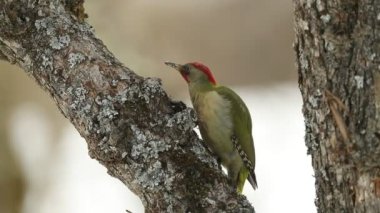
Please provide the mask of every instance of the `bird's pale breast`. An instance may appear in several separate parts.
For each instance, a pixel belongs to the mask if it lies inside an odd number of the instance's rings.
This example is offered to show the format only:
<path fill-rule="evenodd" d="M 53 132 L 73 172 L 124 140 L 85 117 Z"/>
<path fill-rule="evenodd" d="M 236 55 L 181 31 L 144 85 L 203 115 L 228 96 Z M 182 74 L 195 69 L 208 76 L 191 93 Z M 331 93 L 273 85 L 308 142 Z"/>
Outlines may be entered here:
<path fill-rule="evenodd" d="M 229 155 L 233 150 L 233 146 L 230 140 L 232 133 L 233 125 L 230 111 L 231 109 L 231 103 L 227 100 L 214 91 L 211 91 L 204 94 L 198 96 L 195 101 L 197 102 L 197 106 L 196 110 L 198 115 L 198 118 L 202 124 L 204 128 L 206 128 L 207 135 L 209 139 L 208 143 L 212 146 L 213 151 L 224 155 Z M 223 158 L 223 156 L 219 156 Z"/>

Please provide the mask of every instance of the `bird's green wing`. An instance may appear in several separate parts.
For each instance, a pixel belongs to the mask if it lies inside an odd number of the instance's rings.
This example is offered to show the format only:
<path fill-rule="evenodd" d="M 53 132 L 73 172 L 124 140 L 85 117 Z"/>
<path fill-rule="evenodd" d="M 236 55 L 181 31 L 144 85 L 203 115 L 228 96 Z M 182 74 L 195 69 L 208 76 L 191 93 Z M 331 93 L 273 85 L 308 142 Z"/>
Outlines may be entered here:
<path fill-rule="evenodd" d="M 253 180 L 250 181 L 252 185 L 256 185 L 254 170 L 255 164 L 255 154 L 252 133 L 252 126 L 251 117 L 249 111 L 247 107 L 241 98 L 232 90 L 226 87 L 222 86 L 216 87 L 216 92 L 227 100 L 231 103 L 231 113 L 233 120 L 233 134 L 235 134 L 231 136 L 231 142 L 235 143 L 235 147 L 239 153 L 243 160 L 245 165 L 249 171 L 251 175 Z M 248 158 L 248 161 L 244 159 L 244 158 Z"/>

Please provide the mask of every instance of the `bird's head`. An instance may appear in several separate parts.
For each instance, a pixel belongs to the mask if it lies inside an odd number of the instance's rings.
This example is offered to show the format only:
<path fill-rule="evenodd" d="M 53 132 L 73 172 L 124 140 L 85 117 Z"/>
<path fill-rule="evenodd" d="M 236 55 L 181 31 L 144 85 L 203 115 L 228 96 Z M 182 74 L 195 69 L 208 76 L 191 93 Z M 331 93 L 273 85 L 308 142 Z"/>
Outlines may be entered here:
<path fill-rule="evenodd" d="M 180 73 L 187 82 L 188 83 L 209 83 L 213 85 L 216 85 L 216 81 L 213 75 L 208 67 L 203 64 L 199 62 L 195 62 L 189 63 L 183 65 L 175 63 L 169 62 L 165 62 L 165 64 L 175 69 L 180 72 Z"/>

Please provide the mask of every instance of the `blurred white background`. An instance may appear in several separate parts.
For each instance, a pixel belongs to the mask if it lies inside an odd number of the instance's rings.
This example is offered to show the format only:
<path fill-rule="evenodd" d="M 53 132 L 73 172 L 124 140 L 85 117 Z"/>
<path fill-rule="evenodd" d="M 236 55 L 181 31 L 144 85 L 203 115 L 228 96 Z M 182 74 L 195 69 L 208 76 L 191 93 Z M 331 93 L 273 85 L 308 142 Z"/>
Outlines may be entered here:
<path fill-rule="evenodd" d="M 186 85 L 181 77 L 162 63 L 167 60 L 183 63 L 194 61 L 202 61 L 210 67 L 219 82 L 235 89 L 246 102 L 252 114 L 254 128 L 253 132 L 257 155 L 257 177 L 259 186 L 258 190 L 253 191 L 247 182 L 244 193 L 254 206 L 257 212 L 279 212 L 312 213 L 317 211 L 314 205 L 314 181 L 310 157 L 306 155 L 306 148 L 304 144 L 304 125 L 301 110 L 302 102 L 296 79 L 292 46 L 293 35 L 291 2 L 270 0 L 266 1 L 223 0 L 197 1 L 186 0 L 182 1 L 166 0 L 157 1 L 143 0 L 138 1 L 126 0 L 104 1 L 95 0 L 86 2 L 85 7 L 89 17 L 88 22 L 94 26 L 96 33 L 119 59 L 140 75 L 162 78 L 165 89 L 173 98 L 189 102 Z M 25 213 L 70 212 L 123 212 L 127 210 L 138 213 L 144 211 L 141 202 L 118 180 L 107 175 L 105 168 L 88 156 L 86 144 L 69 122 L 59 113 L 51 99 L 21 70 L 4 62 L 0 62 L 0 213 L 21 212 Z"/>

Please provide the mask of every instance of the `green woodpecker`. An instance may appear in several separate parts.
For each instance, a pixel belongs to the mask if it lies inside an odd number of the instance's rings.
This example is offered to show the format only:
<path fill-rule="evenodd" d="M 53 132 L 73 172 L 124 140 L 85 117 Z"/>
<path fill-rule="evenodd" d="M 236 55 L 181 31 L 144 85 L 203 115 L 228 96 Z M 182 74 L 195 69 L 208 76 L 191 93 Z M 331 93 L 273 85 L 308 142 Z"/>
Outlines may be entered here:
<path fill-rule="evenodd" d="M 177 70 L 187 82 L 192 103 L 198 117 L 201 136 L 207 145 L 227 170 L 229 180 L 236 189 L 241 194 L 246 178 L 255 190 L 257 187 L 257 183 L 254 170 L 255 168 L 255 154 L 252 133 L 251 135 L 252 126 L 250 114 L 248 108 L 239 96 L 233 91 L 227 87 L 218 85 L 209 68 L 199 62 L 189 63 L 182 65 L 170 62 L 165 62 L 165 64 Z"/>

